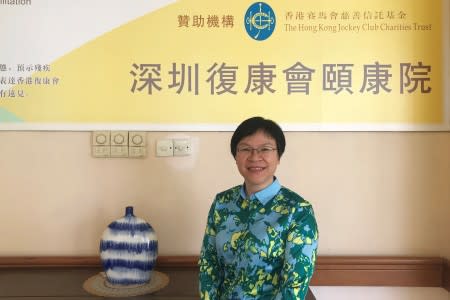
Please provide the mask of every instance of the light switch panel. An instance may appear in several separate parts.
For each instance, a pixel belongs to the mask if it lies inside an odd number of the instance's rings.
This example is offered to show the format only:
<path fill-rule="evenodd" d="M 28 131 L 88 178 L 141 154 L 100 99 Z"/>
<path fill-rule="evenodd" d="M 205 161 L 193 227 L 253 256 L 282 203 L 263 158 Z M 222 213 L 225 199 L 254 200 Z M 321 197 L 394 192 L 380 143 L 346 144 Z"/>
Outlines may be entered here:
<path fill-rule="evenodd" d="M 169 139 L 164 139 L 162 140 L 158 140 L 156 143 L 156 156 L 160 157 L 169 156 L 173 156 L 173 141 Z"/>
<path fill-rule="evenodd" d="M 114 146 L 127 146 L 128 144 L 128 132 L 126 131 L 111 131 L 111 145 Z"/>
<path fill-rule="evenodd" d="M 132 131 L 93 131 L 91 137 L 91 148 L 92 156 L 98 158 L 110 157 L 115 158 L 145 158 L 147 153 L 146 144 L 146 132 Z M 167 151 L 172 151 L 173 156 L 172 144 Z"/>
<path fill-rule="evenodd" d="M 128 146 L 111 146 L 111 157 L 128 157 Z"/>
<path fill-rule="evenodd" d="M 144 132 L 134 132 L 130 131 L 128 135 L 129 139 L 128 145 L 131 147 L 145 147 L 146 145 L 146 133 Z"/>
<path fill-rule="evenodd" d="M 109 145 L 107 146 L 92 146 L 92 155 L 93 157 L 102 158 L 110 157 L 110 149 L 111 149 Z"/>
<path fill-rule="evenodd" d="M 192 150 L 191 147 L 191 143 L 190 139 L 174 139 L 173 142 L 174 156 L 186 156 L 190 155 Z"/>
<path fill-rule="evenodd" d="M 129 149 L 129 157 L 132 158 L 142 158 L 146 157 L 146 147 L 131 147 L 131 146 L 127 149 Z"/>
<path fill-rule="evenodd" d="M 108 131 L 94 131 L 93 133 L 92 131 L 92 136 L 91 145 L 96 146 L 103 146 L 110 145 L 110 132 Z"/>

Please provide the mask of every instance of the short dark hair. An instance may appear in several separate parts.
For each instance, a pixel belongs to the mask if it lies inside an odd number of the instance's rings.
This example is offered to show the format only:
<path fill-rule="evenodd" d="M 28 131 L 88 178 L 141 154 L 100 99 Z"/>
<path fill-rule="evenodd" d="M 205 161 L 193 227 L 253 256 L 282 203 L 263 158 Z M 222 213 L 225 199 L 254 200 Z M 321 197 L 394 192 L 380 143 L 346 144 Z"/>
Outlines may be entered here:
<path fill-rule="evenodd" d="M 237 147 L 238 143 L 244 138 L 248 136 L 252 135 L 258 131 L 261 131 L 273 138 L 276 142 L 278 156 L 280 159 L 284 152 L 286 143 L 284 134 L 280 126 L 276 123 L 274 121 L 257 116 L 248 119 L 244 121 L 237 127 L 232 136 L 230 146 L 233 157 L 236 157 Z"/>

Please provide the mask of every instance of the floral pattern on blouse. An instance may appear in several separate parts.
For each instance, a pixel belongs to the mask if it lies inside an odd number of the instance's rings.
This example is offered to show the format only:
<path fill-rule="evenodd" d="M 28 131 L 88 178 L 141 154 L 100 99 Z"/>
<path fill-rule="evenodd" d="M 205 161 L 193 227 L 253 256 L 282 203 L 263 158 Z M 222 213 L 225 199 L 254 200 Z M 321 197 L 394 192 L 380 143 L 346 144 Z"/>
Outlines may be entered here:
<path fill-rule="evenodd" d="M 269 187 L 249 197 L 245 196 L 243 185 L 237 186 L 218 194 L 214 200 L 209 213 L 199 261 L 200 271 L 199 278 L 201 299 L 219 300 L 272 299 L 304 299 L 307 293 L 310 280 L 314 271 L 318 242 L 318 229 L 311 204 L 294 192 L 284 187 L 276 179 Z"/>

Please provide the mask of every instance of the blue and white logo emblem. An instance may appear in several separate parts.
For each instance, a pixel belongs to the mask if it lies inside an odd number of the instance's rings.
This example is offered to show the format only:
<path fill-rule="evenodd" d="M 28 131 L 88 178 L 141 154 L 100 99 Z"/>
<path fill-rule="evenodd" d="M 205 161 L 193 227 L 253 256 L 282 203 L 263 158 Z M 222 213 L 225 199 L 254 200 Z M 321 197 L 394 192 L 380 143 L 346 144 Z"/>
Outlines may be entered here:
<path fill-rule="evenodd" d="M 245 27 L 247 32 L 250 37 L 256 40 L 261 41 L 266 39 L 271 36 L 275 28 L 276 22 L 275 14 L 271 7 L 267 4 L 263 2 L 256 2 L 249 7 L 245 15 Z"/>

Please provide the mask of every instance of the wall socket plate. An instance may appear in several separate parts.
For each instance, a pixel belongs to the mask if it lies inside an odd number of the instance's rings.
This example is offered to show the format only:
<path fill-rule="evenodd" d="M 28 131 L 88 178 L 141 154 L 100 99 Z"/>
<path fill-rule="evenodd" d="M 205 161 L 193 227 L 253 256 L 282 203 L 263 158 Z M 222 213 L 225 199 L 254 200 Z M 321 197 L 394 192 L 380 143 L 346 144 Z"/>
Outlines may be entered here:
<path fill-rule="evenodd" d="M 173 142 L 173 147 L 174 151 L 173 152 L 174 156 L 186 156 L 190 155 L 192 151 L 190 139 L 174 139 Z"/>
<path fill-rule="evenodd" d="M 164 139 L 160 140 L 157 140 L 156 145 L 156 156 L 161 157 L 172 156 L 174 155 L 173 146 L 173 141 L 169 139 Z"/>

